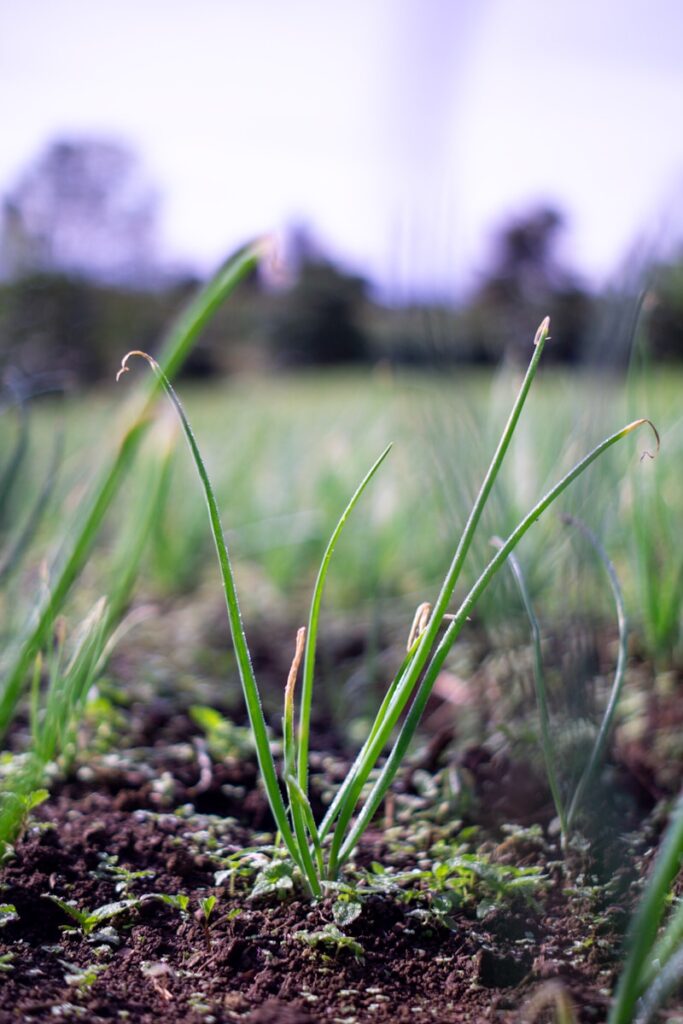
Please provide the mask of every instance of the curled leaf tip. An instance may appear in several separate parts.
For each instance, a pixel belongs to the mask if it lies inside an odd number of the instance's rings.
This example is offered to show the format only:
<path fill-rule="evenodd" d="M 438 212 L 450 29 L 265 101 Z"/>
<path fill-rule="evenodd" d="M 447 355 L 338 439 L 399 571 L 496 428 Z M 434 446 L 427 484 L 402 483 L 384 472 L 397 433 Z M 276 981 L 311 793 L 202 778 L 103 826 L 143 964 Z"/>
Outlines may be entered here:
<path fill-rule="evenodd" d="M 653 422 L 647 418 L 641 418 L 628 425 L 625 432 L 629 432 L 643 425 L 648 425 L 654 434 L 656 445 L 654 452 L 647 449 L 641 453 L 640 460 L 642 462 L 644 458 L 655 459 L 659 453 L 661 445 L 660 436 L 658 431 Z"/>
<path fill-rule="evenodd" d="M 153 367 L 157 365 L 154 359 L 146 353 L 140 350 L 131 350 L 121 359 L 121 366 L 116 376 L 116 382 L 118 382 L 122 375 L 129 372 L 128 360 L 133 356 L 137 356 L 143 358 Z"/>
<path fill-rule="evenodd" d="M 550 327 L 550 320 L 549 316 L 546 316 L 538 327 L 534 340 L 534 346 L 538 346 L 543 341 L 547 339 Z"/>

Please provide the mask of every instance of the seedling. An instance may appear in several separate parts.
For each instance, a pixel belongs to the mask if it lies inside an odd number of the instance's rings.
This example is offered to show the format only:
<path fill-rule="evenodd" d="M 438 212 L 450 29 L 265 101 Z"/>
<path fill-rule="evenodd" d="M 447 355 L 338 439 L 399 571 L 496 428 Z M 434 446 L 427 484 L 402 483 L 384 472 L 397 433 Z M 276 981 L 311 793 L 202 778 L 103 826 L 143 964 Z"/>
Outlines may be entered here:
<path fill-rule="evenodd" d="M 195 705 L 190 708 L 190 715 L 193 721 L 205 732 L 208 749 L 215 761 L 220 761 L 228 757 L 243 758 L 252 755 L 254 748 L 252 737 L 249 729 L 235 724 L 213 708 Z"/>
<path fill-rule="evenodd" d="M 51 900 L 73 920 L 77 923 L 79 929 L 83 935 L 87 937 L 100 925 L 140 905 L 140 899 L 128 899 L 106 904 L 92 911 L 82 910 L 72 901 L 66 901 L 52 894 L 44 894 L 44 898 Z"/>
<path fill-rule="evenodd" d="M 184 410 L 163 369 L 147 353 L 136 351 L 125 355 L 118 377 L 128 371 L 128 362 L 134 355 L 147 361 L 175 409 L 180 420 L 204 491 L 224 588 L 231 633 L 262 779 L 277 828 L 287 851 L 313 896 L 321 896 L 323 880 L 336 880 L 383 801 L 403 761 L 445 659 L 468 618 L 469 613 L 523 536 L 576 478 L 618 441 L 649 421 L 642 419 L 629 423 L 597 445 L 533 506 L 503 543 L 454 613 L 448 610 L 476 530 L 515 431 L 548 337 L 549 321 L 544 319 L 536 334 L 533 354 L 526 374 L 428 620 L 418 621 L 415 639 L 389 687 L 365 742 L 320 824 L 315 821 L 308 794 L 308 757 L 316 646 L 320 607 L 330 561 L 347 519 L 391 449 L 387 447 L 364 478 L 342 514 L 325 551 L 315 585 L 306 631 L 300 629 L 285 693 L 284 720 L 284 779 L 288 801 L 283 800 L 240 611 L 234 578 L 216 499 L 196 438 Z M 367 793 L 366 787 L 407 708 L 407 712 L 388 756 Z M 299 666 L 303 666 L 298 728 L 294 726 L 294 696 Z"/>
<path fill-rule="evenodd" d="M 285 899 L 292 895 L 295 889 L 293 865 L 289 860 L 274 860 L 264 866 L 257 876 L 256 880 L 249 897 L 252 900 L 273 898 L 278 899 Z"/>
<path fill-rule="evenodd" d="M 210 895 L 199 900 L 199 908 L 198 915 L 202 923 L 204 929 L 207 946 L 211 948 L 210 921 L 217 902 L 216 895 Z"/>
<path fill-rule="evenodd" d="M 296 932 L 294 936 L 297 940 L 314 949 L 321 949 L 325 951 L 331 951 L 336 955 L 343 953 L 348 953 L 358 960 L 362 960 L 365 952 L 362 945 L 356 940 L 346 935 L 338 928 L 336 924 L 328 923 L 318 930 L 312 931 L 304 930 Z"/>
<path fill-rule="evenodd" d="M 332 910 L 335 923 L 342 928 L 347 927 L 357 919 L 362 914 L 362 904 L 359 900 L 356 893 L 352 895 L 340 895 L 333 905 Z"/>
<path fill-rule="evenodd" d="M 199 900 L 199 907 L 207 927 L 217 902 L 217 898 L 215 895 L 211 895 L 205 898 Z"/>
<path fill-rule="evenodd" d="M 177 894 L 153 894 L 154 897 L 166 905 L 176 910 L 185 918 L 188 916 L 188 912 L 190 897 L 186 894 L 181 893 Z"/>
<path fill-rule="evenodd" d="M 118 856 L 105 853 L 99 854 L 100 866 L 94 876 L 115 880 L 115 890 L 117 894 L 127 894 L 134 883 L 140 880 L 154 877 L 154 871 L 148 869 L 132 870 L 118 864 Z"/>
<path fill-rule="evenodd" d="M 0 904 L 0 928 L 4 928 L 9 924 L 19 920 L 19 916 L 14 905 L 12 904 Z"/>
<path fill-rule="evenodd" d="M 66 984 L 77 988 L 79 992 L 84 993 L 88 991 L 96 981 L 99 975 L 107 969 L 107 965 L 88 965 L 82 968 L 66 961 L 60 960 L 61 965 L 65 968 L 64 980 Z"/>

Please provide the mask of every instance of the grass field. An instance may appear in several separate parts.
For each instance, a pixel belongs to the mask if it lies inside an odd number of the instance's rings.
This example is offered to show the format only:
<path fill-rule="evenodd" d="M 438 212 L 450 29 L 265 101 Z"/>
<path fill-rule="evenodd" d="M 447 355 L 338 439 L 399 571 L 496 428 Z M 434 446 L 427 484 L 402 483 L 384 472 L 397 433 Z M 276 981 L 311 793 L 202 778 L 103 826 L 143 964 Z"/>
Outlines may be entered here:
<path fill-rule="evenodd" d="M 246 602 L 285 602 L 294 617 L 305 604 L 326 538 L 358 481 L 389 441 L 395 446 L 350 522 L 330 576 L 327 600 L 329 609 L 370 608 L 377 602 L 405 601 L 406 607 L 430 599 L 447 563 L 503 421 L 517 377 L 513 372 L 454 374 L 450 377 L 410 376 L 380 370 L 362 375 L 242 379 L 208 386 L 182 385 L 180 389 L 214 480 L 238 573 L 249 573 Z M 582 517 L 600 536 L 618 568 L 632 618 L 640 624 L 653 653 L 664 660 L 677 649 L 681 627 L 681 559 L 676 556 L 676 509 L 681 507 L 683 427 L 679 412 L 680 375 L 664 371 L 640 383 L 546 371 L 537 381 L 480 530 L 469 578 L 487 556 L 489 536 L 503 533 L 575 459 L 601 436 L 639 414 L 654 420 L 663 438 L 658 459 L 638 458 L 649 440 L 630 441 L 588 472 L 563 499 L 561 510 Z M 51 555 L 68 530 L 85 489 L 116 436 L 111 426 L 122 418 L 127 396 L 123 383 L 117 389 L 79 399 L 37 404 L 31 414 L 31 457 L 25 461 L 8 513 L 28 508 L 46 474 L 55 433 L 64 430 L 65 455 L 31 556 L 23 560 L 30 573 L 26 601 L 37 562 Z M 146 593 L 182 592 L 213 573 L 212 545 L 202 500 L 187 453 L 168 411 L 159 405 L 159 424 L 147 443 L 148 453 L 176 443 L 167 501 L 156 524 L 141 583 Z M 575 602 L 600 614 L 603 595 L 579 544 L 551 512 L 525 539 L 519 551 L 534 592 L 541 596 L 549 613 L 558 614 Z M 106 522 L 103 545 L 88 573 L 88 587 L 106 591 L 106 579 L 97 580 L 97 566 L 110 570 L 102 556 L 115 542 L 130 506 L 142 501 L 150 461 L 137 462 Z M 510 604 L 508 584 L 500 581 L 483 607 L 489 617 Z M 9 445 L 12 428 L 2 434 Z"/>

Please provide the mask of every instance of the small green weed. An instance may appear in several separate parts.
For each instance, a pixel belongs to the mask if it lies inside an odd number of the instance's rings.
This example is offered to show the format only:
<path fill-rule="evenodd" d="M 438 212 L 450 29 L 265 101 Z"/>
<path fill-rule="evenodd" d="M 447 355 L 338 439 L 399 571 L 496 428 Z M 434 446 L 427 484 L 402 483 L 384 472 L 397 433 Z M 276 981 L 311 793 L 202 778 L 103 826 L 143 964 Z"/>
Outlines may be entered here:
<path fill-rule="evenodd" d="M 187 894 L 179 893 L 177 894 L 153 894 L 153 898 L 157 899 L 166 905 L 178 911 L 182 917 L 187 917 L 189 908 L 190 898 Z"/>
<path fill-rule="evenodd" d="M 130 888 L 138 881 L 154 877 L 154 871 L 148 869 L 132 870 L 118 863 L 119 859 L 117 855 L 105 853 L 100 853 L 98 857 L 100 864 L 99 868 L 93 873 L 95 877 L 115 881 L 115 890 L 117 894 L 128 894 Z"/>
<path fill-rule="evenodd" d="M 19 920 L 19 916 L 14 905 L 12 904 L 0 904 L 0 928 L 3 928 L 9 924 Z"/>
<path fill-rule="evenodd" d="M 216 710 L 210 707 L 194 705 L 190 709 L 190 715 L 193 721 L 204 731 L 209 751 L 214 759 L 218 761 L 231 757 L 239 759 L 251 756 L 254 751 L 253 739 L 249 729 L 235 724 Z"/>
<path fill-rule="evenodd" d="M 105 904 L 94 910 L 81 910 L 73 901 L 66 901 L 52 894 L 44 894 L 44 898 L 51 900 L 55 904 L 77 924 L 78 928 L 85 937 L 89 936 L 101 925 L 139 906 L 141 899 L 128 899 Z"/>
<path fill-rule="evenodd" d="M 64 980 L 66 984 L 75 988 L 81 993 L 86 993 L 98 979 L 99 975 L 107 969 L 107 965 L 99 964 L 92 964 L 85 967 L 80 967 L 64 960 L 59 960 L 60 964 L 65 968 Z"/>
<path fill-rule="evenodd" d="M 356 940 L 344 934 L 336 924 L 328 923 L 320 929 L 314 931 L 302 930 L 294 933 L 294 938 L 313 949 L 324 951 L 324 955 L 348 953 L 358 960 L 363 960 L 365 952 L 362 945 Z"/>

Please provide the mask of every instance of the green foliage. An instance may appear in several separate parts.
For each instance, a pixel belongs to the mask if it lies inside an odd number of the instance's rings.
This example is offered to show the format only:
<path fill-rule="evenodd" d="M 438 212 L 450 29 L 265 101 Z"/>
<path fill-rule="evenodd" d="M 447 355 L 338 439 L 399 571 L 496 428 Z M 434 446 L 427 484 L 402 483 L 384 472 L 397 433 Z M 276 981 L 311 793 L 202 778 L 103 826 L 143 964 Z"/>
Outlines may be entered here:
<path fill-rule="evenodd" d="M 93 933 L 98 926 L 119 916 L 140 905 L 140 899 L 128 899 L 105 904 L 94 910 L 82 910 L 72 901 L 66 901 L 52 894 L 44 894 L 44 898 L 51 900 L 55 904 L 77 924 L 80 931 L 86 937 Z"/>
<path fill-rule="evenodd" d="M 61 549 L 38 602 L 30 611 L 24 626 L 9 653 L 0 690 L 0 737 L 6 734 L 26 687 L 31 679 L 31 748 L 26 759 L 5 777 L 0 794 L 0 856 L 5 853 L 23 825 L 32 793 L 41 789 L 48 764 L 60 756 L 66 764 L 75 754 L 77 728 L 85 712 L 89 692 L 103 668 L 112 646 L 121 633 L 122 620 L 133 590 L 143 551 L 159 517 L 166 495 L 172 448 L 167 434 L 157 432 L 140 490 L 125 519 L 118 549 L 114 551 L 109 599 L 97 601 L 74 636 L 71 657 L 66 657 L 65 625 L 59 618 L 71 589 L 87 561 L 121 482 L 133 463 L 142 440 L 151 423 L 149 414 L 157 387 L 149 387 L 134 399 L 121 432 L 88 496 L 79 503 L 72 536 Z M 248 247 L 231 259 L 188 306 L 167 335 L 160 358 L 170 375 L 178 371 L 210 316 L 244 275 L 255 266 L 256 250 Z M 18 439 L 2 474 L 5 486 L 0 499 L 0 511 L 28 450 L 25 419 L 21 419 Z M 43 660 L 48 682 L 43 687 Z M 22 535 L 19 546 L 23 549 L 26 540 Z M 47 500 L 47 491 L 41 497 L 41 504 Z M 10 551 L 18 551 L 16 540 Z"/>
<path fill-rule="evenodd" d="M 203 916 L 205 923 L 208 924 L 215 908 L 217 901 L 217 896 L 211 895 L 207 897 L 199 899 L 199 908 Z"/>
<path fill-rule="evenodd" d="M 320 929 L 314 931 L 302 930 L 294 933 L 294 939 L 314 949 L 337 955 L 341 953 L 348 953 L 358 960 L 363 960 L 365 951 L 360 943 L 351 937 L 344 934 L 335 923 L 327 923 Z"/>
<path fill-rule="evenodd" d="M 250 893 L 250 899 L 256 901 L 262 899 L 285 899 L 293 895 L 295 889 L 294 870 L 291 862 L 284 860 L 273 860 L 265 865 L 259 872 Z"/>
<path fill-rule="evenodd" d="M 100 863 L 98 870 L 94 873 L 96 877 L 115 881 L 115 890 L 117 894 L 127 894 L 130 888 L 137 882 L 141 880 L 154 877 L 154 872 L 148 869 L 132 870 L 118 863 L 118 855 L 101 852 L 98 856 Z"/>
<path fill-rule="evenodd" d="M 354 922 L 362 914 L 362 903 L 357 899 L 350 896 L 340 895 L 333 904 L 332 911 L 335 923 L 341 928 L 346 927 Z"/>
<path fill-rule="evenodd" d="M 447 610 L 496 478 L 504 460 L 534 378 L 548 336 L 549 324 L 547 318 L 537 330 L 530 364 L 471 511 L 431 614 L 418 636 L 410 641 L 407 656 L 387 691 L 369 735 L 319 827 L 315 822 L 307 793 L 308 736 L 318 611 L 329 560 L 348 516 L 390 449 L 386 449 L 368 472 L 345 509 L 325 553 L 313 597 L 307 638 L 303 629 L 298 633 L 296 650 L 285 692 L 284 733 L 284 776 L 289 806 L 284 805 L 243 624 L 233 573 L 216 497 L 197 441 L 186 413 L 161 366 L 145 352 L 132 351 L 123 358 L 118 377 L 127 372 L 129 359 L 135 355 L 147 361 L 178 415 L 203 489 L 223 583 L 231 634 L 261 775 L 274 819 L 283 843 L 313 896 L 320 896 L 323 879 L 334 880 L 377 811 L 406 754 L 440 670 L 469 613 L 516 545 L 543 513 L 577 477 L 613 445 L 649 420 L 636 420 L 606 438 L 581 460 L 520 520 L 477 579 L 455 614 Z M 294 733 L 294 690 L 303 648 L 308 644 L 304 681 L 298 737 Z M 412 702 L 387 759 L 367 795 L 364 788 L 391 738 L 402 712 Z M 448 626 L 440 640 L 439 635 L 446 621 Z"/>
<path fill-rule="evenodd" d="M 10 973 L 13 969 L 12 960 L 16 957 L 13 952 L 10 951 L 0 955 L 0 973 Z"/>
<path fill-rule="evenodd" d="M 14 905 L 12 904 L 4 904 L 0 904 L 0 928 L 3 928 L 9 924 L 19 920 L 19 916 Z"/>
<path fill-rule="evenodd" d="M 62 960 L 60 962 L 65 969 L 64 981 L 67 985 L 74 986 L 80 993 L 86 993 L 96 981 L 100 974 L 107 969 L 107 965 L 99 964 L 91 964 L 84 967 L 81 967 Z"/>
<path fill-rule="evenodd" d="M 380 892 L 413 906 L 411 913 L 425 924 L 436 923 L 454 931 L 458 926 L 452 915 L 457 911 L 473 913 L 481 919 L 496 908 L 522 905 L 538 911 L 536 899 L 544 890 L 547 882 L 540 868 L 500 864 L 479 853 L 460 852 L 442 861 L 436 859 L 426 868 L 417 868 L 404 872 L 394 872 L 377 863 L 373 863 L 372 870 L 362 880 L 363 890 Z"/>
<path fill-rule="evenodd" d="M 181 916 L 187 916 L 190 899 L 187 894 L 180 893 L 178 894 L 154 894 L 154 897 L 166 905 L 180 912 Z"/>
<path fill-rule="evenodd" d="M 214 759 L 218 761 L 228 758 L 242 759 L 251 755 L 254 750 L 253 740 L 249 728 L 238 726 L 215 709 L 205 706 L 194 705 L 190 709 L 190 715 L 192 719 L 205 733 L 209 751 Z"/>
<path fill-rule="evenodd" d="M 647 1011 L 642 1020 L 649 1020 L 680 981 L 683 962 L 682 926 L 680 906 L 674 907 L 659 939 L 657 935 L 670 902 L 673 887 L 683 862 L 683 793 L 681 793 L 673 809 L 668 827 L 659 848 L 653 868 L 627 934 L 625 963 L 616 988 L 615 998 L 607 1024 L 629 1024 L 634 1018 L 638 998 Z"/>

